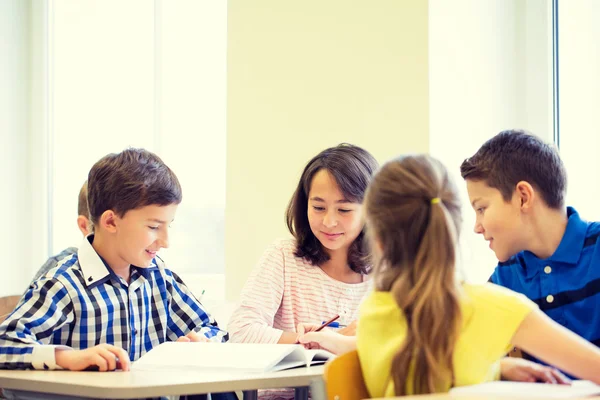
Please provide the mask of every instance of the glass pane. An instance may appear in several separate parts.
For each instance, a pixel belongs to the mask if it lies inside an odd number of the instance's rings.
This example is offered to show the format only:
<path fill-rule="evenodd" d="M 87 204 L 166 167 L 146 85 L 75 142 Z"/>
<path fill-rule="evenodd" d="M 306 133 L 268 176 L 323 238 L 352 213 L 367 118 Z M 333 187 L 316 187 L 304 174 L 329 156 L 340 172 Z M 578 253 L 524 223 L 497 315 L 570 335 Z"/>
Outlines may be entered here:
<path fill-rule="evenodd" d="M 567 204 L 572 205 L 579 211 L 583 218 L 590 220 L 600 220 L 600 210 L 597 205 L 600 194 L 600 181 L 595 178 L 600 170 L 600 159 L 597 154 L 600 147 L 600 122 L 597 116 L 600 105 L 600 27 L 598 23 L 600 16 L 600 2 L 593 0 L 571 0 L 559 2 L 559 74 L 560 128 L 560 151 L 568 172 L 568 187 Z"/>
<path fill-rule="evenodd" d="M 475 215 L 469 203 L 465 183 L 461 177 L 459 168 L 463 160 L 472 155 L 486 140 L 505 129 L 520 128 L 529 130 L 548 141 L 552 141 L 552 85 L 550 0 L 489 0 L 485 1 L 463 0 L 449 2 L 444 0 L 429 0 L 430 152 L 446 164 L 459 188 L 463 199 L 462 266 L 468 280 L 476 282 L 486 281 L 497 264 L 495 256 L 482 237 L 473 232 Z"/>

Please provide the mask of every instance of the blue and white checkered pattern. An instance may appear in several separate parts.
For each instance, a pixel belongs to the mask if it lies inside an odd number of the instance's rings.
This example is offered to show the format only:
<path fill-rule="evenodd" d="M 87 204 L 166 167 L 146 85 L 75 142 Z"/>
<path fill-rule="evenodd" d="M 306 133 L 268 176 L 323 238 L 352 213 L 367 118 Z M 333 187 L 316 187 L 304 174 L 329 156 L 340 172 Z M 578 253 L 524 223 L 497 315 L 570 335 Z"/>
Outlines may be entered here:
<path fill-rule="evenodd" d="M 129 284 L 106 267 L 87 239 L 77 253 L 66 257 L 53 269 L 31 285 L 15 310 L 0 326 L 0 368 L 7 369 L 25 368 L 46 369 L 58 368 L 54 358 L 55 347 L 66 346 L 77 349 L 84 349 L 105 343 L 121 347 L 127 351 L 131 360 L 135 361 L 152 348 L 165 341 L 174 341 L 192 331 L 201 333 L 212 341 L 222 342 L 228 339 L 227 332 L 222 330 L 176 274 L 162 267 L 162 262 L 155 259 L 150 268 L 140 268 L 132 266 Z"/>

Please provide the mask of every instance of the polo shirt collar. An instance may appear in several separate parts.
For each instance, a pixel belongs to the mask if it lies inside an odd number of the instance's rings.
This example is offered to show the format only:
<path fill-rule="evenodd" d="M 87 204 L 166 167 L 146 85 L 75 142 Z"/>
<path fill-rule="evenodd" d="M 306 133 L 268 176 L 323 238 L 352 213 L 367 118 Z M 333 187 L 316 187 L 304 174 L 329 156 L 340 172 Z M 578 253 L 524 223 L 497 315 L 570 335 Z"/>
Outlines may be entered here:
<path fill-rule="evenodd" d="M 576 266 L 580 258 L 584 244 L 588 227 L 588 223 L 581 219 L 577 211 L 572 207 L 567 207 L 567 214 L 568 220 L 564 235 L 555 252 L 548 259 L 540 259 L 532 253 L 528 251 L 523 252 L 527 266 L 533 266 L 541 262 L 556 262 L 565 264 L 571 266 Z M 528 278 L 536 273 L 536 268 L 526 268 Z"/>

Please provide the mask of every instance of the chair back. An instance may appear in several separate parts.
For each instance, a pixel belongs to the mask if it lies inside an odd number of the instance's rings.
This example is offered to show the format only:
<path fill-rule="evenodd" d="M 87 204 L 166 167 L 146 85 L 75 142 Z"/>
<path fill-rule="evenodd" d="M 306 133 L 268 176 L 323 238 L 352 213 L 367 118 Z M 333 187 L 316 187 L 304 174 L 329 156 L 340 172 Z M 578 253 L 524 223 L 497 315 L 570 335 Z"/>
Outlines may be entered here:
<path fill-rule="evenodd" d="M 328 400 L 357 400 L 370 398 L 364 381 L 357 351 L 353 351 L 348 353 L 341 355 L 326 364 L 324 375 L 327 397 Z"/>
<path fill-rule="evenodd" d="M 12 312 L 15 308 L 19 301 L 22 296 L 16 295 L 10 296 L 0 297 L 0 323 L 4 321 Z"/>

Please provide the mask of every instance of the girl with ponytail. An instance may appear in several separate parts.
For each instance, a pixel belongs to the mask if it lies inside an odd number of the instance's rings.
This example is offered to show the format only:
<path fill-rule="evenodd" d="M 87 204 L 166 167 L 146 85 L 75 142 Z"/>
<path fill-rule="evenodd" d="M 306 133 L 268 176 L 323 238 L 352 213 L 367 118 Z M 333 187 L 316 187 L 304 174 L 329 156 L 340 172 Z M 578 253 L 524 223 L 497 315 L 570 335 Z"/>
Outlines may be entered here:
<path fill-rule="evenodd" d="M 455 386 L 470 385 L 502 377 L 511 379 L 510 372 L 520 368 L 522 372 L 538 368 L 545 376 L 530 374 L 528 379 L 519 379 L 517 374 L 511 376 L 520 380 L 539 379 L 552 382 L 567 380 L 557 370 L 520 360 L 503 358 L 514 345 L 530 354 L 579 378 L 600 383 L 600 349 L 552 321 L 524 296 L 492 284 L 467 284 L 457 279 L 457 243 L 461 222 L 460 204 L 456 188 L 440 162 L 426 155 L 404 156 L 388 162 L 375 175 L 367 191 L 365 202 L 366 225 L 374 259 L 374 291 L 363 303 L 360 310 L 356 342 L 345 339 L 343 350 L 333 332 L 308 333 L 299 339 L 303 344 L 328 348 L 330 343 L 337 343 L 337 353 L 357 347 L 365 383 L 372 397 L 445 392 Z"/>

